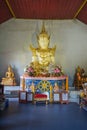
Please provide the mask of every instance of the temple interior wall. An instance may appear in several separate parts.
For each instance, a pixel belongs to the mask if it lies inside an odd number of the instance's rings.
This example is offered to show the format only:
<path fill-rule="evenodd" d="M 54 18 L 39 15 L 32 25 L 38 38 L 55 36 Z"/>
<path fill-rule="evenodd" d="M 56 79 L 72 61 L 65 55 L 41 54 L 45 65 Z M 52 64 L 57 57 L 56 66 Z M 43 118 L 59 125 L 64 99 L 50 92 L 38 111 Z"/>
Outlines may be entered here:
<path fill-rule="evenodd" d="M 7 70 L 9 64 L 11 65 L 15 74 L 16 80 L 18 83 L 20 79 L 20 74 L 21 76 L 24 72 L 24 67 L 29 64 L 30 64 L 32 55 L 32 53 L 29 48 L 29 44 L 31 44 L 32 43 L 34 47 L 38 46 L 37 39 L 36 35 L 41 31 L 42 24 L 42 20 L 32 20 L 16 19 L 12 19 L 0 25 L 0 81 L 2 77 L 5 77 L 5 73 Z M 84 68 L 87 74 L 87 25 L 84 24 L 77 20 L 45 20 L 45 26 L 47 31 L 50 36 L 50 46 L 53 47 L 56 43 L 56 49 L 55 58 L 56 64 L 61 65 L 64 71 L 64 73 L 68 75 L 69 77 L 69 86 L 72 86 L 75 70 L 78 65 Z"/>

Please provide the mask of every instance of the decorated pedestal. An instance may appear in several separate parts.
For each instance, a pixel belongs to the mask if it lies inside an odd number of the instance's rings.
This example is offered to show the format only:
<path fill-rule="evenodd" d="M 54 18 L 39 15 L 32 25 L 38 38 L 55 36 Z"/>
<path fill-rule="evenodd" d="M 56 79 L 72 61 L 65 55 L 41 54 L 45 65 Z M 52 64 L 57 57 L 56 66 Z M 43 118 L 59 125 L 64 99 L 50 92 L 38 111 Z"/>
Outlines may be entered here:
<path fill-rule="evenodd" d="M 49 99 L 51 103 L 53 100 L 53 88 L 56 81 L 59 87 L 60 86 L 61 87 L 64 82 L 65 84 L 65 90 L 68 91 L 68 77 L 67 76 L 55 77 L 25 77 L 21 76 L 20 79 L 20 88 L 21 90 L 25 90 L 29 91 L 33 81 L 34 87 L 33 85 L 34 89 L 33 87 L 33 93 L 37 92 L 36 91 L 40 93 L 48 92 L 49 94 Z"/>
<path fill-rule="evenodd" d="M 54 77 L 25 77 L 21 76 L 20 79 L 20 85 L 21 89 L 23 86 L 23 82 L 25 86 L 25 88 L 29 88 L 31 85 L 33 81 L 34 85 L 35 86 L 36 86 L 42 91 L 48 91 L 49 90 L 49 86 L 51 86 L 52 85 L 53 87 L 56 81 L 58 85 L 61 86 L 62 86 L 63 83 L 65 83 L 65 90 L 69 91 L 68 90 L 68 76 Z M 24 79 L 24 82 L 23 81 Z"/>

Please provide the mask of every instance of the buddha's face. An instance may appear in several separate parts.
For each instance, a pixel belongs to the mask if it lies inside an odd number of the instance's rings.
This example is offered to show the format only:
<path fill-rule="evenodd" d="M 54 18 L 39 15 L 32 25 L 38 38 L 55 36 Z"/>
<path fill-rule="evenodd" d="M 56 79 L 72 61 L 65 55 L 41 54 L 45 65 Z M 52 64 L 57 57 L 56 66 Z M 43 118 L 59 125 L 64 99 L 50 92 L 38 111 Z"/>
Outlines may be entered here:
<path fill-rule="evenodd" d="M 41 36 L 40 38 L 39 36 L 38 42 L 41 49 L 47 49 L 49 44 L 49 40 L 48 37 Z"/>

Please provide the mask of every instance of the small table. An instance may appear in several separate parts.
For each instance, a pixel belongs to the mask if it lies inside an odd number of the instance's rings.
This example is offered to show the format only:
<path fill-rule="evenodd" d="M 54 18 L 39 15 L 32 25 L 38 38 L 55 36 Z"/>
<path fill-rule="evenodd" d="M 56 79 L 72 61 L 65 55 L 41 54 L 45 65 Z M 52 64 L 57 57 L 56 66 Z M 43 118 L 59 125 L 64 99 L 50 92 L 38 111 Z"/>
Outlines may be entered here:
<path fill-rule="evenodd" d="M 59 103 L 60 103 L 61 99 L 61 93 L 59 92 L 54 92 L 53 95 L 53 102 L 56 103 L 54 102 Z"/>
<path fill-rule="evenodd" d="M 64 91 L 66 90 L 62 91 L 61 92 L 61 104 L 65 103 L 68 104 L 69 102 L 69 96 L 68 91 Z"/>
<path fill-rule="evenodd" d="M 32 92 L 22 91 L 23 90 L 19 91 L 19 101 L 20 103 L 24 103 L 33 102 L 33 93 Z"/>
<path fill-rule="evenodd" d="M 40 101 L 44 102 L 45 100 L 46 104 L 48 104 L 47 95 L 45 94 L 35 94 L 34 97 L 34 104 L 36 104 L 36 102 L 40 102 Z"/>

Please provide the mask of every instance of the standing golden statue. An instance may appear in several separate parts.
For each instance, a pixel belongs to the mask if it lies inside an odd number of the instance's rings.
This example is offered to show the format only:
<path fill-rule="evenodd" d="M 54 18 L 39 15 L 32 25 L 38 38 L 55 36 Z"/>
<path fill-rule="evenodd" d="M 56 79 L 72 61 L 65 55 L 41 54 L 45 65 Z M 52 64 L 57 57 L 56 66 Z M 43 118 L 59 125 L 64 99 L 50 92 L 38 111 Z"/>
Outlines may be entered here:
<path fill-rule="evenodd" d="M 12 69 L 11 64 L 10 66 L 9 64 L 8 69 L 5 75 L 5 78 L 2 78 L 2 80 L 1 84 L 8 85 L 14 85 L 12 86 L 16 85 L 14 74 L 13 70 Z"/>
<path fill-rule="evenodd" d="M 42 30 L 38 36 L 37 35 L 38 44 L 38 48 L 34 48 L 31 44 L 30 47 L 30 48 L 32 52 L 32 61 L 31 65 L 32 65 L 36 73 L 36 75 L 39 75 L 40 73 L 44 73 L 48 72 L 49 66 L 51 64 L 55 64 L 55 59 L 54 55 L 55 57 L 55 52 L 56 46 L 52 47 L 54 48 L 49 48 L 50 37 L 46 31 L 45 28 L 44 24 L 43 22 Z"/>

